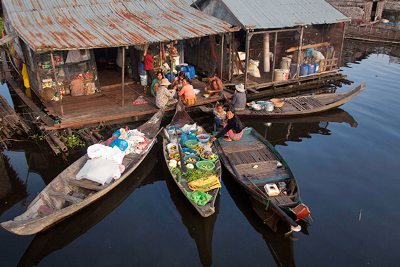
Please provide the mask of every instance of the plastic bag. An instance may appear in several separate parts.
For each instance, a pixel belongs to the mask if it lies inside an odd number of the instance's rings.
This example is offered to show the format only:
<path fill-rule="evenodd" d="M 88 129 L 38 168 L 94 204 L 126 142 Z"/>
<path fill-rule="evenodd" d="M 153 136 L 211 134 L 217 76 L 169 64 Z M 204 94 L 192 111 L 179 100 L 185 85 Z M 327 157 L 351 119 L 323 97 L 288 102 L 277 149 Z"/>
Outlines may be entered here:
<path fill-rule="evenodd" d="M 125 151 L 128 147 L 129 146 L 127 141 L 124 141 L 126 140 L 115 138 L 117 139 L 113 139 L 115 140 L 113 141 L 108 145 L 111 147 L 117 146 L 121 151 Z"/>
<path fill-rule="evenodd" d="M 312 56 L 315 60 L 315 62 L 319 62 L 320 60 L 324 60 L 325 58 L 325 56 L 320 52 L 315 50 L 313 51 L 312 52 Z"/>

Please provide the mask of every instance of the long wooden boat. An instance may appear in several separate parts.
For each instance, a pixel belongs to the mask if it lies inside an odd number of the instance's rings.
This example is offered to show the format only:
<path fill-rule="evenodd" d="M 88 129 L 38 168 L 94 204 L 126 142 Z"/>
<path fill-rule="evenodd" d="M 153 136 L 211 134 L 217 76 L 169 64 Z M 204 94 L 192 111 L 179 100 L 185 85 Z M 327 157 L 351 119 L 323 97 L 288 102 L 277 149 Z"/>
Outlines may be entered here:
<path fill-rule="evenodd" d="M 2 227 L 11 232 L 20 235 L 30 235 L 45 230 L 95 201 L 106 194 L 118 185 L 137 168 L 147 155 L 155 143 L 157 135 L 160 131 L 160 124 L 165 111 L 162 109 L 155 114 L 145 123 L 137 128 L 151 140 L 139 155 L 134 153 L 125 156 L 122 163 L 125 167 L 125 171 L 120 178 L 108 184 L 100 185 L 96 182 L 85 179 L 77 180 L 76 175 L 88 160 L 88 156 L 84 155 L 62 172 L 40 192 L 28 207 L 26 212 L 16 217 L 12 220 L 1 223 Z M 54 210 L 52 213 L 45 215 L 41 212 L 42 208 Z"/>
<path fill-rule="evenodd" d="M 180 192 L 180 190 L 171 179 L 166 179 L 166 183 L 169 191 L 171 199 L 180 215 L 183 223 L 187 229 L 189 234 L 191 238 L 193 238 L 196 244 L 200 260 L 201 266 L 212 266 L 212 246 L 214 227 L 217 219 L 219 208 L 220 196 L 217 196 L 215 204 L 215 213 L 208 217 L 204 218 L 195 210 L 193 209 L 191 205 Z"/>
<path fill-rule="evenodd" d="M 234 178 L 246 191 L 251 197 L 254 209 L 265 224 L 267 224 L 274 231 L 278 230 L 276 226 L 280 219 L 289 223 L 288 217 L 292 219 L 292 222 L 304 215 L 308 210 L 302 202 L 300 198 L 300 194 L 298 185 L 287 163 L 271 144 L 257 132 L 251 128 L 246 128 L 240 140 L 236 141 L 225 141 L 220 137 L 216 142 L 217 150 L 223 163 Z M 284 183 L 284 189 L 279 191 L 277 196 L 269 196 L 264 189 L 265 184 L 269 188 L 271 187 L 266 184 L 273 184 L 278 185 L 279 181 Z M 293 210 L 298 210 L 304 206 L 307 209 L 302 212 L 298 212 L 297 218 Z M 304 216 L 302 219 L 307 221 L 310 216 Z"/>
<path fill-rule="evenodd" d="M 128 177 L 117 187 L 106 195 L 80 211 L 48 229 L 36 234 L 20 260 L 18 266 L 37 266 L 46 257 L 56 251 L 62 249 L 73 242 L 79 237 L 83 235 L 90 229 L 105 218 L 130 196 L 133 191 L 141 187 L 154 182 L 154 178 L 160 176 L 157 172 L 156 165 L 162 157 L 161 153 L 157 153 L 161 147 L 161 143 L 156 143 L 153 147 L 148 155 L 134 173 Z M 111 231 L 108 235 L 112 235 Z"/>
<path fill-rule="evenodd" d="M 219 188 L 210 190 L 211 191 L 206 192 L 212 196 L 211 200 L 204 206 L 200 206 L 195 203 L 187 197 L 186 192 L 192 192 L 192 190 L 188 187 L 187 182 L 185 175 L 182 175 L 181 179 L 181 183 L 178 182 L 176 175 L 172 173 L 169 167 L 168 168 L 174 181 L 183 194 L 193 206 L 203 217 L 207 217 L 211 215 L 215 212 L 215 202 L 217 197 L 219 193 Z M 176 112 L 170 123 L 166 128 L 167 129 L 172 126 L 176 126 L 180 128 L 187 124 L 193 124 L 195 123 L 192 118 L 188 115 L 182 102 L 180 101 L 176 107 Z M 169 142 L 165 136 L 163 138 L 163 151 L 165 159 L 167 166 L 170 159 L 168 151 L 167 146 Z M 221 166 L 219 158 L 215 163 L 215 169 L 218 173 L 218 179 L 221 180 Z M 213 153 L 217 154 L 215 148 L 213 148 Z M 173 140 L 169 140 L 172 142 L 177 141 Z"/>
<path fill-rule="evenodd" d="M 306 115 L 322 112 L 338 107 L 346 103 L 366 88 L 366 82 L 356 87 L 345 92 L 337 93 L 330 93 L 315 95 L 300 96 L 285 98 L 282 107 L 274 107 L 273 111 L 259 110 L 259 111 L 246 107 L 246 110 L 237 111 L 236 114 L 240 117 L 258 118 L 263 117 L 282 117 Z M 212 109 L 204 106 L 200 106 L 200 109 L 204 112 L 208 113 L 212 111 Z"/>

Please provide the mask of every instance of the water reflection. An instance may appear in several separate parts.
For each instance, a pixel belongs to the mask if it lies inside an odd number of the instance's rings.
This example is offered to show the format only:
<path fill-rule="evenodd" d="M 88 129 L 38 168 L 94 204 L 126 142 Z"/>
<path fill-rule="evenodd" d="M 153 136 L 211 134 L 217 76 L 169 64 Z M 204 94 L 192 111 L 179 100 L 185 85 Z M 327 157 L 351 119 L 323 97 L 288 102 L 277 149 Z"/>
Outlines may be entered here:
<path fill-rule="evenodd" d="M 293 242 L 291 238 L 285 237 L 285 231 L 287 227 L 284 223 L 278 224 L 278 230 L 275 234 L 268 226 L 263 224 L 263 223 L 253 209 L 249 196 L 232 178 L 225 175 L 223 179 L 224 184 L 228 192 L 236 205 L 243 214 L 254 229 L 261 234 L 277 266 L 295 266 L 295 261 L 293 253 Z M 307 228 L 302 225 L 302 228 L 306 229 Z"/>
<path fill-rule="evenodd" d="M 0 212 L 0 216 L 6 211 L 19 202 L 24 199 L 28 196 L 26 182 L 23 182 L 19 177 L 17 173 L 10 164 L 10 160 L 7 156 L 0 153 Z"/>
<path fill-rule="evenodd" d="M 328 128 L 331 123 L 346 123 L 353 127 L 357 127 L 358 125 L 354 118 L 347 112 L 339 108 L 333 110 L 310 116 L 306 116 L 293 118 L 282 118 L 263 120 L 264 121 L 256 120 L 242 120 L 246 126 L 250 126 L 257 130 L 262 135 L 273 145 L 287 145 L 286 141 L 301 142 L 303 138 L 311 138 L 311 134 L 331 135 L 331 130 Z"/>
<path fill-rule="evenodd" d="M 122 203 L 138 187 L 153 183 L 160 179 L 155 166 L 162 156 L 159 142 L 152 149 L 152 150 L 139 167 L 118 186 L 101 198 L 89 206 L 47 230 L 36 235 L 23 255 L 20 260 L 18 266 L 33 266 L 37 265 L 46 257 L 52 253 L 63 248 L 82 235 L 108 215 Z"/>
<path fill-rule="evenodd" d="M 189 235 L 195 240 L 201 264 L 204 266 L 212 266 L 212 243 L 214 228 L 217 217 L 219 213 L 219 207 L 220 195 L 218 194 L 215 204 L 216 211 L 211 216 L 204 218 L 197 212 L 178 188 L 176 184 L 172 180 L 172 179 L 165 165 L 164 171 L 166 179 L 166 183 L 169 191 L 171 199 L 182 218 L 182 222 L 188 230 Z"/>
<path fill-rule="evenodd" d="M 345 40 L 344 44 L 341 62 L 341 66 L 345 66 L 351 68 L 351 66 L 347 63 L 357 63 L 365 59 L 372 54 L 384 54 L 389 56 L 389 63 L 400 63 L 399 59 L 400 57 L 400 47 L 396 46 L 392 46 L 388 45 L 386 46 L 374 43 L 366 43 L 358 41 L 350 40 Z"/>

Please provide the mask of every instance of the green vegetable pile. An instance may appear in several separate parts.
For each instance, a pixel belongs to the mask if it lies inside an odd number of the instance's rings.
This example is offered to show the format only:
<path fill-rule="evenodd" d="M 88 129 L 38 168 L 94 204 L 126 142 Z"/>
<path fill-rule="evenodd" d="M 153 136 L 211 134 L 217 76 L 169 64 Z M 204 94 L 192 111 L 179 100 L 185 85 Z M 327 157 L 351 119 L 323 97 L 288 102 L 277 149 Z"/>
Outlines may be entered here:
<path fill-rule="evenodd" d="M 68 148 L 74 148 L 72 149 L 79 148 L 85 147 L 86 144 L 82 141 L 81 141 L 79 137 L 75 135 L 71 135 L 73 136 L 66 136 L 65 139 L 67 140 L 65 144 Z"/>
<path fill-rule="evenodd" d="M 207 172 L 197 169 L 189 169 L 186 174 L 186 179 L 188 183 L 195 180 L 202 178 L 207 177 L 214 175 L 218 175 L 217 171 L 207 171 Z"/>

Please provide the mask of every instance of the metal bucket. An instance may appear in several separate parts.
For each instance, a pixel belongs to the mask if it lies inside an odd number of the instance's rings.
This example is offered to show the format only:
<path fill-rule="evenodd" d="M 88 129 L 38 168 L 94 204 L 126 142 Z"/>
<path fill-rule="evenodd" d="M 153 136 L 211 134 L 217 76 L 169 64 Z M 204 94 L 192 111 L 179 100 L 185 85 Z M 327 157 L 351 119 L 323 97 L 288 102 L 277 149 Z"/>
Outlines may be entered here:
<path fill-rule="evenodd" d="M 265 104 L 265 110 L 270 112 L 274 110 L 274 103 L 269 101 L 266 101 Z"/>

